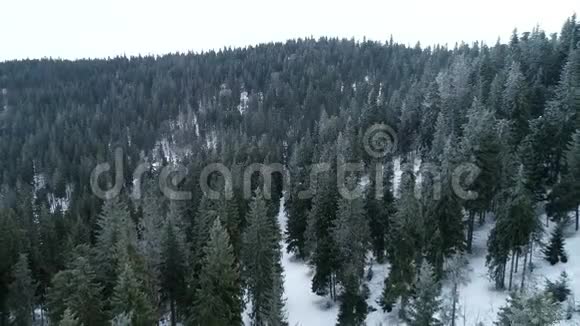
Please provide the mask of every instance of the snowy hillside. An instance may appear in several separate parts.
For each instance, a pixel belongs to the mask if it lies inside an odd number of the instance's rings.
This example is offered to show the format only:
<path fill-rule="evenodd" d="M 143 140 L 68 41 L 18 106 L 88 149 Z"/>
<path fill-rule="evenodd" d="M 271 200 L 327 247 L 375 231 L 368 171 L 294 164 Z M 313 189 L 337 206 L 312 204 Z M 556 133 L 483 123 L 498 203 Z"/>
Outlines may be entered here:
<path fill-rule="evenodd" d="M 487 223 L 475 232 L 474 252 L 469 258 L 469 283 L 460 289 L 460 302 L 461 310 L 458 325 L 493 325 L 499 310 L 504 304 L 509 292 L 497 292 L 489 280 L 485 263 L 487 237 L 492 227 L 492 223 Z M 335 325 L 339 307 L 311 292 L 310 288 L 311 280 L 311 272 L 308 266 L 302 261 L 298 261 L 284 250 L 282 261 L 285 273 L 285 294 L 287 299 L 286 306 L 290 325 L 312 326 L 325 325 Z M 569 263 L 551 266 L 544 259 L 540 248 L 535 250 L 533 259 L 534 269 L 530 284 L 536 283 L 540 288 L 544 284 L 546 279 L 555 280 L 560 276 L 561 272 L 566 271 L 570 279 L 570 283 L 574 296 L 580 294 L 580 258 L 575 250 L 580 249 L 580 233 L 570 233 L 566 243 L 566 250 L 569 254 Z M 367 316 L 367 325 L 371 326 L 382 325 L 402 325 L 396 318 L 396 313 L 385 314 L 375 302 L 380 298 L 384 279 L 388 273 L 388 265 L 373 264 L 373 277 L 369 282 L 370 296 L 367 303 L 376 309 Z M 283 231 L 287 220 L 282 201 L 278 219 Z M 577 313 L 572 320 L 560 322 L 562 326 L 580 325 L 580 317 Z M 520 284 L 521 270 L 515 277 L 515 284 Z"/>

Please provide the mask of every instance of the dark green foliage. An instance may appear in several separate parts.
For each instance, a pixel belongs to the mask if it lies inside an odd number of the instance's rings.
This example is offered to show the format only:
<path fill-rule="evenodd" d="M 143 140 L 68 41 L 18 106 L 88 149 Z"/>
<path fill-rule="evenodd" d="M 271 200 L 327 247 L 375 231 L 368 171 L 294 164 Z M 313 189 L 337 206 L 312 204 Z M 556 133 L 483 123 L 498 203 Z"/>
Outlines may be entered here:
<path fill-rule="evenodd" d="M 565 242 L 564 233 L 565 223 L 561 221 L 555 228 L 551 235 L 550 242 L 544 250 L 545 259 L 553 266 L 559 262 L 565 263 L 569 260 L 565 251 Z"/>
<path fill-rule="evenodd" d="M 392 191 L 392 163 L 388 162 L 385 166 L 376 161 L 371 164 L 369 175 L 369 184 L 367 188 L 365 206 L 365 212 L 368 222 L 370 233 L 372 249 L 378 263 L 382 263 L 385 259 L 386 253 L 389 229 L 389 221 L 393 216 L 395 212 L 395 208 L 394 197 Z"/>
<path fill-rule="evenodd" d="M 252 308 L 250 316 L 253 325 L 274 325 L 278 326 L 287 325 L 284 308 L 282 268 L 280 264 L 281 253 L 280 244 L 280 232 L 274 217 L 269 215 L 264 198 L 259 190 L 251 203 L 247 218 L 248 225 L 243 238 L 242 262 L 244 267 L 243 274 Z"/>
<path fill-rule="evenodd" d="M 442 324 L 435 316 L 441 308 L 441 301 L 439 298 L 440 290 L 439 285 L 436 281 L 433 269 L 428 263 L 424 263 L 422 266 L 415 284 L 415 293 L 409 304 L 407 316 L 408 324 L 410 326 L 438 326 Z"/>
<path fill-rule="evenodd" d="M 66 309 L 61 320 L 58 324 L 58 326 L 82 326 L 78 320 L 71 311 L 70 309 Z"/>
<path fill-rule="evenodd" d="M 193 325 L 214 326 L 230 325 L 234 326 L 242 324 L 241 315 L 241 291 L 239 287 L 239 272 L 227 232 L 223 227 L 219 219 L 215 219 L 213 225 L 209 231 L 209 239 L 207 243 L 204 247 L 204 258 L 197 288 L 193 311 L 189 318 L 189 324 Z"/>
<path fill-rule="evenodd" d="M 151 300 L 147 295 L 146 289 L 144 285 L 137 277 L 130 263 L 121 262 L 120 273 L 111 298 L 111 311 L 113 318 L 123 314 L 129 314 L 131 317 L 131 326 L 150 325 L 156 324 L 157 320 L 154 307 Z"/>
<path fill-rule="evenodd" d="M 86 326 L 95 326 L 102 325 L 105 321 L 105 314 L 103 313 L 102 288 L 97 281 L 97 275 L 87 258 L 80 256 L 73 259 L 68 269 L 59 272 L 53 277 L 52 284 L 48 291 L 47 298 L 47 304 L 50 320 L 55 323 L 59 322 L 67 309 L 78 318 L 79 322 Z"/>
<path fill-rule="evenodd" d="M 502 307 L 498 314 L 498 320 L 493 324 L 497 326 L 513 326 L 517 325 L 536 326 L 545 326 L 556 325 L 561 319 L 560 305 L 553 302 L 552 298 L 548 295 L 542 292 L 537 293 L 523 294 L 512 293 L 508 299 L 506 306 Z"/>
<path fill-rule="evenodd" d="M 349 277 L 348 279 L 343 279 L 342 283 L 343 285 L 343 291 L 340 297 L 340 305 L 337 323 L 337 325 L 346 326 L 360 326 L 365 325 L 365 320 L 369 310 L 368 305 L 366 301 L 367 297 L 365 294 L 367 293 L 366 289 L 361 289 L 360 282 L 353 277 Z"/>
<path fill-rule="evenodd" d="M 273 219 L 283 190 L 288 221 L 285 232 L 287 249 L 313 266 L 312 290 L 341 301 L 340 323 L 359 325 L 366 315 L 363 252 L 369 248 L 379 262 L 391 264 L 381 303 L 387 311 L 398 301 L 405 308 L 414 297 L 417 268 L 431 262 L 438 280 L 442 275 L 442 261 L 465 248 L 461 234 L 466 228 L 465 249 L 470 252 L 477 215 L 482 223 L 495 212 L 496 224 L 488 240 L 488 266 L 498 288 L 504 288 L 509 263 L 539 241 L 541 232 L 534 209 L 543 200 L 550 218 L 561 222 L 580 205 L 580 92 L 579 26 L 574 15 L 566 21 L 560 35 L 548 36 L 538 27 L 523 33 L 514 32 L 508 44 L 410 47 L 400 43 L 311 38 L 199 53 L 73 61 L 47 59 L 0 62 L 0 325 L 5 326 L 18 307 L 9 307 L 9 285 L 17 281 L 12 273 L 22 252 L 27 254 L 30 277 L 39 283 L 33 306 L 47 306 L 51 321 L 85 325 L 148 323 L 171 309 L 174 323 L 189 316 L 192 324 L 240 324 L 242 282 L 236 269 L 248 270 L 242 243 L 250 204 L 244 190 L 243 169 L 255 163 L 282 163 L 291 174 L 290 186 L 284 189 L 281 174 L 273 175 L 272 196 L 265 204 L 268 219 Z M 398 201 L 392 196 L 391 167 L 384 167 L 384 180 L 375 177 L 394 155 L 398 155 L 405 164 L 418 155 L 426 172 L 431 164 L 441 170 L 442 198 L 429 197 L 438 186 L 422 174 L 422 198 L 414 198 L 414 186 L 403 180 Z M 369 176 L 364 202 L 343 203 L 337 187 L 338 162 L 362 163 L 364 170 L 355 177 Z M 185 165 L 190 172 L 176 188 L 191 191 L 192 199 L 172 207 L 157 189 L 161 165 L 171 162 Z M 204 167 L 217 162 L 233 171 L 232 198 L 209 199 L 199 181 Z M 472 163 L 482 171 L 466 189 L 479 194 L 475 200 L 458 200 L 449 186 L 449 173 L 459 163 Z M 387 124 L 398 137 L 395 151 L 377 159 L 365 145 L 366 133 L 376 124 Z M 91 173 L 98 163 L 111 162 L 111 169 L 96 180 L 103 189 L 110 189 L 119 175 L 123 193 L 104 202 L 92 192 Z M 144 199 L 129 198 L 128 189 L 136 193 L 135 167 L 149 161 Z M 278 254 L 270 257 L 276 272 L 265 278 L 274 298 L 283 297 Z M 115 307 L 110 301 L 120 281 L 133 292 L 132 307 Z M 232 247 L 211 242 L 212 226 L 219 217 Z M 210 189 L 223 189 L 226 178 L 217 173 L 208 176 Z M 115 148 L 123 149 L 123 166 L 113 166 Z M 316 174 L 312 163 L 330 163 L 330 171 Z M 265 179 L 256 173 L 249 180 L 251 190 L 261 185 Z M 283 316 L 282 300 L 277 300 L 272 315 Z M 562 258 L 557 240 L 550 255 Z M 207 253 L 225 258 L 219 267 Z M 362 241 L 363 225 L 369 227 L 369 239 Z M 469 214 L 466 226 L 461 219 L 463 209 Z M 381 183 L 384 187 L 379 195 L 372 189 Z M 280 249 L 278 241 L 272 241 L 273 253 Z M 365 214 L 364 222 L 351 223 Z M 54 203 L 67 197 L 62 207 Z M 213 311 L 218 304 L 228 309 Z M 213 278 L 223 272 L 225 280 Z"/>
<path fill-rule="evenodd" d="M 181 217 L 175 205 L 171 205 L 170 211 L 162 229 L 161 243 L 160 246 L 161 259 L 159 267 L 160 282 L 162 297 L 164 301 L 169 303 L 171 316 L 172 325 L 176 324 L 178 317 L 177 307 L 186 307 L 186 280 L 188 272 L 186 258 L 187 249 L 180 221 Z"/>
<path fill-rule="evenodd" d="M 9 308 L 13 317 L 13 323 L 16 325 L 28 326 L 32 325 L 32 319 L 34 307 L 36 286 L 31 274 L 28 256 L 22 253 L 13 268 L 12 275 L 13 282 L 8 286 L 9 300 Z"/>
<path fill-rule="evenodd" d="M 550 294 L 555 301 L 561 303 L 565 302 L 572 293 L 570 288 L 568 276 L 566 272 L 562 272 L 558 280 L 554 282 L 550 281 L 551 280 L 546 280 L 546 292 Z"/>
<path fill-rule="evenodd" d="M 388 311 L 392 310 L 394 304 L 400 297 L 401 303 L 401 312 L 403 318 L 406 311 L 406 306 L 410 297 L 417 270 L 418 262 L 420 264 L 422 248 L 424 244 L 424 216 L 419 202 L 415 197 L 415 183 L 413 174 L 408 172 L 403 175 L 400 186 L 401 196 L 397 203 L 397 212 L 394 217 L 389 230 L 389 242 L 388 257 L 391 267 L 389 274 L 385 281 L 385 284 L 380 302 L 383 310 Z"/>

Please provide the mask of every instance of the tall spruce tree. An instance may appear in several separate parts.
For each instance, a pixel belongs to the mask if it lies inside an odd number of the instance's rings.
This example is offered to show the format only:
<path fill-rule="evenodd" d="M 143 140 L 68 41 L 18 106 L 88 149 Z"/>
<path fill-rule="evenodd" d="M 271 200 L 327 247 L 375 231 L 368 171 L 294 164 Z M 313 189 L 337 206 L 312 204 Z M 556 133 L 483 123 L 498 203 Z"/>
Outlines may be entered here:
<path fill-rule="evenodd" d="M 214 221 L 209 233 L 209 239 L 204 248 L 204 257 L 200 273 L 196 296 L 193 309 L 189 318 L 189 324 L 203 326 L 242 325 L 241 314 L 241 301 L 239 283 L 239 270 L 233 254 L 233 249 L 230 243 L 229 236 L 218 218 Z"/>
<path fill-rule="evenodd" d="M 259 189 L 250 205 L 250 209 L 246 218 L 248 225 L 244 233 L 243 240 L 242 262 L 244 267 L 243 272 L 243 277 L 248 290 L 248 294 L 251 304 L 251 310 L 250 317 L 253 325 L 287 325 L 284 309 L 282 268 L 280 263 L 281 255 L 279 228 L 273 216 L 269 216 L 266 203 Z"/>
<path fill-rule="evenodd" d="M 442 324 L 436 316 L 441 308 L 440 291 L 440 285 L 436 281 L 433 269 L 429 263 L 424 262 L 421 267 L 415 286 L 415 294 L 409 304 L 407 316 L 408 324 L 410 326 L 438 326 Z"/>
<path fill-rule="evenodd" d="M 151 299 L 148 296 L 145 285 L 139 279 L 130 263 L 126 261 L 121 261 L 120 273 L 111 298 L 111 310 L 113 318 L 123 314 L 129 314 L 131 318 L 130 326 L 147 325 L 154 325 L 157 321 L 155 309 Z"/>
<path fill-rule="evenodd" d="M 177 325 L 179 311 L 178 307 L 185 307 L 186 301 L 186 291 L 187 257 L 187 246 L 183 228 L 181 213 L 177 203 L 171 202 L 168 214 L 161 231 L 160 255 L 161 259 L 159 267 L 160 282 L 162 297 L 169 305 L 171 322 L 172 326 Z"/>
<path fill-rule="evenodd" d="M 8 289 L 9 293 L 9 305 L 13 320 L 14 325 L 19 325 L 26 326 L 32 325 L 36 286 L 31 274 L 28 256 L 25 254 L 20 254 L 18 261 L 13 267 L 12 276 L 13 280 Z"/>
<path fill-rule="evenodd" d="M 412 171 L 408 171 L 401 177 L 400 192 L 400 197 L 397 202 L 397 212 L 394 217 L 389 230 L 389 240 L 388 259 L 392 266 L 386 279 L 381 299 L 381 305 L 384 310 L 390 312 L 399 298 L 401 305 L 399 312 L 404 320 L 406 312 L 416 274 L 418 264 L 422 259 L 422 254 L 424 243 L 425 226 L 424 223 L 424 213 L 420 203 L 415 196 L 415 178 Z"/>
<path fill-rule="evenodd" d="M 103 206 L 97 222 L 99 229 L 97 236 L 95 248 L 96 254 L 96 261 L 99 268 L 97 274 L 104 287 L 105 297 L 110 295 L 117 281 L 118 271 L 117 267 L 121 266 L 120 261 L 126 250 L 137 250 L 137 241 L 136 228 L 130 215 L 126 202 L 118 196 L 114 198 L 106 200 Z"/>
<path fill-rule="evenodd" d="M 144 196 L 141 203 L 142 216 L 138 223 L 139 239 L 139 250 L 144 260 L 146 272 L 152 280 L 149 292 L 152 298 L 158 301 L 160 272 L 159 267 L 161 263 L 161 231 L 164 220 L 162 202 L 162 198 L 157 191 L 156 183 L 152 180 L 144 183 L 146 187 Z"/>
<path fill-rule="evenodd" d="M 307 249 L 310 253 L 309 263 L 314 267 L 314 274 L 312 280 L 312 291 L 320 295 L 330 295 L 331 299 L 336 299 L 337 265 L 337 248 L 332 238 L 330 230 L 336 217 L 337 211 L 337 199 L 338 193 L 335 176 L 336 176 L 336 169 L 332 168 L 331 171 L 320 173 L 317 180 L 315 180 L 313 204 L 308 216 L 307 235 Z"/>
<path fill-rule="evenodd" d="M 337 255 L 339 268 L 338 279 L 344 290 L 340 297 L 341 301 L 338 322 L 339 325 L 363 325 L 368 309 L 366 305 L 366 292 L 364 288 L 364 270 L 366 263 L 367 252 L 370 248 L 370 232 L 365 218 L 364 203 L 364 197 L 356 197 L 354 198 L 341 198 L 339 201 L 338 216 L 334 223 L 332 230 L 332 235 L 338 251 Z M 347 187 L 351 190 L 358 185 L 357 178 L 351 177 L 347 182 Z"/>
<path fill-rule="evenodd" d="M 565 251 L 565 241 L 564 234 L 565 222 L 560 221 L 557 225 L 552 233 L 549 244 L 547 246 L 544 250 L 545 259 L 553 266 L 559 262 L 565 263 L 569 260 Z"/>
<path fill-rule="evenodd" d="M 79 321 L 74 315 L 70 309 L 66 309 L 61 320 L 58 324 L 58 326 L 82 326 L 82 325 Z"/>
<path fill-rule="evenodd" d="M 103 287 L 97 282 L 97 275 L 88 259 L 83 256 L 77 256 L 72 261 L 68 269 L 59 272 L 53 277 L 52 284 L 48 291 L 47 298 L 47 305 L 49 317 L 52 323 L 58 324 L 67 309 L 78 319 L 80 323 L 86 326 L 95 326 L 102 325 L 106 321 L 102 293 Z"/>
<path fill-rule="evenodd" d="M 395 212 L 395 199 L 393 194 L 392 183 L 393 170 L 392 161 L 381 165 L 379 160 L 374 160 L 369 169 L 369 183 L 366 189 L 365 214 L 368 222 L 370 233 L 372 249 L 378 263 L 383 263 L 385 259 L 389 226 L 389 220 L 392 219 Z"/>
<path fill-rule="evenodd" d="M 566 206 L 572 206 L 572 208 L 575 212 L 575 229 L 577 232 L 580 228 L 580 215 L 579 211 L 580 201 L 580 135 L 580 129 L 577 129 L 573 136 L 567 152 L 567 160 L 568 172 L 566 178 L 567 182 L 572 184 L 569 198 L 571 199 Z M 577 115 L 580 116 L 580 107 Z M 580 86 L 578 88 L 580 91 Z"/>

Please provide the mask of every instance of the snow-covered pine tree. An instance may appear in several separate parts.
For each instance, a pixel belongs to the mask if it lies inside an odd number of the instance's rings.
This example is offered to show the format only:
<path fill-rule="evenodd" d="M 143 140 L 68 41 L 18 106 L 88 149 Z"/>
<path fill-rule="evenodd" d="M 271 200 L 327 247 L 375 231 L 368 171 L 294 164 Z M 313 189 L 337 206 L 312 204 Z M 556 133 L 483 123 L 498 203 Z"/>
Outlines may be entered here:
<path fill-rule="evenodd" d="M 547 326 L 556 325 L 562 318 L 561 306 L 557 303 L 553 302 L 549 295 L 544 292 L 534 292 L 536 293 L 524 294 L 512 293 L 508 299 L 506 306 L 502 307 L 498 314 L 498 320 L 493 324 L 497 326 Z"/>
<path fill-rule="evenodd" d="M 8 287 L 9 299 L 8 297 L 9 308 L 13 317 L 13 321 L 14 325 L 28 326 L 32 324 L 33 314 L 33 310 L 35 298 L 36 285 L 32 277 L 32 274 L 29 265 L 29 260 L 27 254 L 20 254 L 17 262 L 14 266 L 12 272 L 12 278 L 13 280 Z"/>
<path fill-rule="evenodd" d="M 521 66 L 519 62 L 513 61 L 508 71 L 503 94 L 501 117 L 511 120 L 514 124 L 514 144 L 518 144 L 528 132 L 528 122 L 530 115 L 529 108 L 528 87 L 526 79 L 521 70 Z"/>
<path fill-rule="evenodd" d="M 466 248 L 469 253 L 472 248 L 475 218 L 477 214 L 482 222 L 486 212 L 492 210 L 492 200 L 499 185 L 499 174 L 500 168 L 499 163 L 499 142 L 497 141 L 496 120 L 492 112 L 487 109 L 477 98 L 474 98 L 472 105 L 468 112 L 468 121 L 463 127 L 463 133 L 460 143 L 460 156 L 463 162 L 469 162 L 476 165 L 480 169 L 480 173 L 468 189 L 476 193 L 478 197 L 465 202 L 465 207 L 469 214 L 467 229 L 467 241 Z"/>
<path fill-rule="evenodd" d="M 145 286 L 138 278 L 130 262 L 123 259 L 120 263 L 120 273 L 111 298 L 111 311 L 113 318 L 123 314 L 127 314 L 131 315 L 131 326 L 152 325 L 157 322 L 155 305 L 154 307 L 152 300 L 148 296 Z"/>
<path fill-rule="evenodd" d="M 66 309 L 61 320 L 58 324 L 58 326 L 83 326 L 83 324 L 79 322 L 78 318 L 76 318 L 70 309 Z"/>
<path fill-rule="evenodd" d="M 97 275 L 99 279 L 104 286 L 104 293 L 105 297 L 109 297 L 117 281 L 118 273 L 117 267 L 121 266 L 120 261 L 121 256 L 125 255 L 127 250 L 132 251 L 137 250 L 137 239 L 136 228 L 131 217 L 125 200 L 118 196 L 104 202 L 102 209 L 97 221 L 99 229 L 97 236 L 95 248 L 96 256 L 96 263 L 99 267 L 97 271 Z"/>
<path fill-rule="evenodd" d="M 565 251 L 565 241 L 564 234 L 565 222 L 561 221 L 557 225 L 553 231 L 548 245 L 544 250 L 545 259 L 553 266 L 559 262 L 565 263 L 569 260 Z"/>
<path fill-rule="evenodd" d="M 526 188 L 524 184 L 524 177 L 520 174 L 519 180 L 515 186 L 506 190 L 506 198 L 501 202 L 496 210 L 497 214 L 496 224 L 492 230 L 488 239 L 488 254 L 486 258 L 486 264 L 489 269 L 490 276 L 495 280 L 496 288 L 503 289 L 505 285 L 506 270 L 508 259 L 511 253 L 508 289 L 512 290 L 514 269 L 520 253 L 524 246 L 528 245 L 532 240 L 532 236 L 541 226 L 533 208 L 531 193 Z"/>
<path fill-rule="evenodd" d="M 337 249 L 331 234 L 331 229 L 337 214 L 337 202 L 338 192 L 336 178 L 336 167 L 334 166 L 328 171 L 318 173 L 314 188 L 314 197 L 312 201 L 312 208 L 309 213 L 307 221 L 306 240 L 306 250 L 310 252 L 309 263 L 314 267 L 314 274 L 312 280 L 312 291 L 322 296 L 329 295 L 333 300 L 336 299 L 336 278 L 338 269 L 337 262 Z M 334 146 L 329 146 L 323 154 L 322 160 L 328 162 L 332 162 L 335 158 Z"/>
<path fill-rule="evenodd" d="M 465 238 L 462 206 L 460 200 L 455 193 L 452 186 L 452 176 L 453 170 L 457 156 L 453 149 L 454 145 L 452 144 L 453 138 L 450 138 L 445 146 L 443 154 L 443 159 L 436 175 L 432 175 L 433 171 L 426 170 L 423 174 L 421 186 L 423 193 L 423 207 L 426 207 L 425 226 L 425 244 L 426 258 L 434 268 L 437 279 L 440 279 L 443 275 L 443 266 L 445 259 L 455 254 L 464 252 L 465 246 Z"/>
<path fill-rule="evenodd" d="M 422 259 L 421 255 L 424 243 L 424 218 L 420 203 L 415 196 L 415 180 L 412 171 L 408 171 L 401 177 L 400 191 L 401 195 L 397 202 L 397 212 L 394 217 L 389 230 L 389 240 L 388 259 L 391 264 L 391 268 L 386 279 L 381 299 L 381 305 L 384 310 L 390 312 L 397 301 L 400 297 L 401 306 L 400 313 L 403 318 L 417 271 L 417 263 Z"/>
<path fill-rule="evenodd" d="M 451 290 L 449 294 L 442 299 L 441 319 L 442 325 L 457 326 L 457 319 L 461 317 L 461 307 L 459 302 L 460 294 L 460 287 L 468 283 L 470 270 L 468 268 L 469 263 L 466 257 L 462 254 L 456 254 L 447 260 L 445 264 L 446 279 L 451 283 Z"/>
<path fill-rule="evenodd" d="M 289 193 L 285 204 L 288 216 L 287 226 L 285 231 L 286 235 L 287 250 L 296 253 L 297 256 L 304 259 L 308 256 L 305 243 L 306 241 L 305 236 L 308 213 L 312 204 L 312 198 L 300 198 L 300 193 L 307 190 L 311 181 L 309 177 L 310 169 L 308 168 L 312 165 L 313 147 L 310 132 L 307 132 L 301 141 L 295 144 L 288 167 L 292 176 Z"/>
<path fill-rule="evenodd" d="M 243 236 L 242 255 L 242 260 L 244 268 L 243 275 L 248 291 L 252 310 L 250 315 L 253 325 L 267 325 L 278 326 L 287 325 L 284 307 L 282 268 L 280 264 L 281 253 L 280 243 L 280 232 L 274 217 L 269 215 L 266 203 L 261 192 L 257 190 L 254 198 L 250 204 L 250 210 L 246 219 L 248 224 Z"/>
<path fill-rule="evenodd" d="M 379 264 L 384 263 L 387 247 L 387 240 L 389 225 L 389 220 L 392 219 L 395 212 L 395 201 L 392 186 L 393 167 L 390 161 L 381 165 L 379 160 L 374 160 L 370 167 L 369 178 L 369 183 L 365 190 L 366 190 L 365 212 L 370 231 L 371 243 L 373 252 L 376 259 Z"/>
<path fill-rule="evenodd" d="M 407 315 L 407 324 L 410 326 L 437 326 L 442 325 L 440 321 L 436 316 L 439 312 L 441 308 L 440 289 L 440 284 L 436 281 L 434 272 L 432 266 L 427 262 L 423 262 L 415 286 L 415 293 L 409 303 Z"/>
<path fill-rule="evenodd" d="M 202 326 L 218 326 L 225 325 L 238 326 L 242 324 L 241 313 L 241 290 L 239 286 L 239 271 L 230 242 L 228 233 L 222 225 L 219 218 L 216 218 L 209 231 L 209 239 L 204 247 L 204 256 L 201 269 L 194 303 L 188 319 L 188 324 Z"/>
<path fill-rule="evenodd" d="M 158 194 L 158 188 L 156 182 L 152 179 L 144 181 L 145 192 L 141 204 L 142 217 L 138 222 L 139 239 L 138 243 L 139 247 L 139 251 L 143 258 L 145 266 L 145 270 L 152 282 L 149 291 L 152 298 L 159 302 L 158 294 L 160 290 L 159 278 L 160 276 L 159 266 L 161 262 L 161 231 L 164 220 L 162 202 L 163 197 Z"/>
<path fill-rule="evenodd" d="M 565 179 L 573 185 L 571 188 L 571 196 L 572 200 L 570 204 L 574 207 L 575 215 L 575 229 L 577 232 L 580 228 L 580 216 L 579 212 L 580 198 L 580 129 L 577 129 L 575 133 L 572 136 L 572 140 L 568 148 L 567 157 L 568 175 Z M 580 103 L 577 114 L 578 121 L 580 121 Z M 580 90 L 580 85 L 576 88 Z M 580 95 L 580 91 L 576 91 L 578 92 Z"/>
<path fill-rule="evenodd" d="M 555 301 L 562 303 L 566 301 L 568 297 L 572 294 L 569 283 L 569 279 L 567 274 L 564 270 L 561 274 L 558 280 L 554 282 L 550 281 L 551 280 L 546 280 L 546 290 L 552 297 Z"/>
<path fill-rule="evenodd" d="M 339 265 L 338 282 L 342 285 L 344 292 L 340 295 L 341 301 L 338 322 L 339 325 L 363 325 L 368 309 L 366 305 L 366 298 L 364 288 L 364 271 L 367 253 L 370 248 L 370 233 L 367 222 L 365 218 L 364 203 L 364 198 L 359 197 L 357 198 L 340 198 L 339 202 L 338 215 L 332 228 L 332 236 L 337 247 L 338 267 Z M 353 190 L 358 184 L 358 179 L 352 177 L 347 180 L 346 188 Z"/>
<path fill-rule="evenodd" d="M 176 325 L 180 308 L 185 306 L 186 292 L 187 256 L 187 246 L 182 223 L 181 211 L 176 202 L 171 202 L 169 211 L 161 231 L 160 254 L 161 259 L 159 267 L 160 283 L 164 301 L 169 303 L 170 311 L 170 317 L 172 326 Z"/>
<path fill-rule="evenodd" d="M 80 255 L 73 259 L 66 270 L 58 272 L 52 279 L 52 285 L 49 289 L 47 295 L 47 305 L 49 317 L 52 323 L 58 324 L 67 309 L 78 319 L 80 323 L 86 326 L 96 326 L 103 325 L 105 321 L 104 306 L 102 300 L 102 291 L 103 287 L 97 282 L 97 275 L 88 259 Z"/>

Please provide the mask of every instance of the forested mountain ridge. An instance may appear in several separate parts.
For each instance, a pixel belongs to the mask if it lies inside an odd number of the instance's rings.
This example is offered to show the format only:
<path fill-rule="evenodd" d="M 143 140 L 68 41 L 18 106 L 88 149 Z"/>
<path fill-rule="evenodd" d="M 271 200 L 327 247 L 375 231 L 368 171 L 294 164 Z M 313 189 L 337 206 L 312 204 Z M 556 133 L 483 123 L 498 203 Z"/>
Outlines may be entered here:
<path fill-rule="evenodd" d="M 455 325 L 455 311 L 451 318 L 439 310 L 440 281 L 453 275 L 448 265 L 471 253 L 474 227 L 489 216 L 495 224 L 488 241 L 489 275 L 497 289 L 524 289 L 526 266 L 521 286 L 512 280 L 515 261 L 527 266 L 534 246 L 541 245 L 544 228 L 538 212 L 545 208 L 548 218 L 558 223 L 545 256 L 553 264 L 569 260 L 563 251 L 564 230 L 573 217 L 580 202 L 580 26 L 573 15 L 558 34 L 548 35 L 537 26 L 531 32 L 515 33 L 507 43 L 426 47 L 328 38 L 297 40 L 206 53 L 71 61 L 46 59 L 1 62 L 0 76 L 0 325 L 31 325 L 33 308 L 41 308 L 53 324 L 82 325 L 151 325 L 168 314 L 174 322 L 196 325 L 241 325 L 244 306 L 255 325 L 287 325 L 284 306 L 280 240 L 284 239 L 288 249 L 313 268 L 312 291 L 340 304 L 339 325 L 363 325 L 368 308 L 364 273 L 370 251 L 376 261 L 391 265 L 380 304 L 386 314 L 394 309 L 407 325 Z M 209 199 L 198 182 L 206 165 L 217 162 L 242 169 L 254 163 L 282 163 L 293 177 L 284 195 L 288 222 L 282 238 L 275 216 L 284 187 L 281 174 L 274 177 L 272 196 L 245 196 L 239 174 L 233 180 L 233 198 Z M 417 158 L 443 171 L 441 197 L 415 196 L 418 183 L 415 173 L 404 173 L 397 198 L 393 195 L 391 163 L 397 156 L 405 163 Z M 122 148 L 124 192 L 107 202 L 94 195 L 89 181 L 97 164 L 113 160 L 116 148 Z M 336 174 L 341 160 L 364 163 L 364 171 L 350 180 L 352 186 L 366 177 L 371 187 L 384 182 L 384 194 L 352 200 L 340 197 Z M 191 201 L 171 201 L 156 188 L 159 166 L 180 163 L 189 169 L 180 187 L 192 191 Z M 398 143 L 394 152 L 377 158 L 365 148 L 365 133 L 377 124 L 390 126 Z M 451 171 L 462 162 L 474 163 L 482 171 L 469 189 L 479 194 L 475 200 L 465 200 L 452 191 Z M 526 300 L 541 302 L 548 308 L 560 304 L 546 294 L 515 295 L 499 317 L 499 325 L 512 325 L 516 308 Z M 135 182 L 133 172 L 142 162 L 152 162 L 141 199 L 129 196 Z M 311 178 L 312 163 L 331 163 L 330 171 Z M 312 198 L 300 198 L 299 193 L 311 186 L 316 190 Z M 435 185 L 423 179 L 420 190 L 427 195 Z M 377 164 L 389 177 L 375 180 Z M 104 185 L 115 181 L 112 173 L 98 180 Z M 252 175 L 252 190 L 263 180 Z M 218 187 L 223 180 L 213 175 L 212 184 Z"/>

